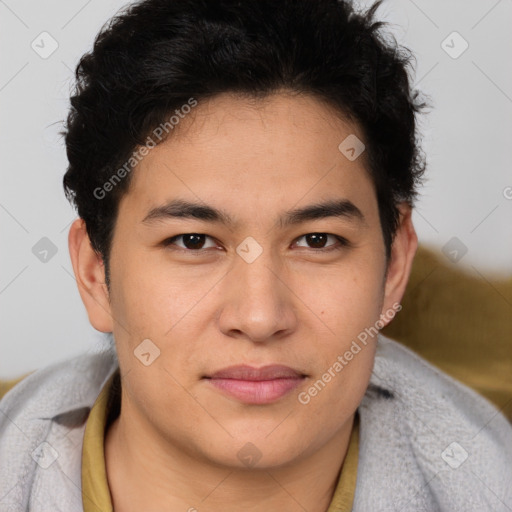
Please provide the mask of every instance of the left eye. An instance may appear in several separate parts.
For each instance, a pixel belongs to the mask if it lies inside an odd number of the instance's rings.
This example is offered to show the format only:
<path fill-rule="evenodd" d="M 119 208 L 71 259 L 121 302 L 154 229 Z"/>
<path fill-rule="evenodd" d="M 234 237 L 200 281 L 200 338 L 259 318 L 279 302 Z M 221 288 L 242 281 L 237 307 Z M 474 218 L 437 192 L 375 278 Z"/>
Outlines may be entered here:
<path fill-rule="evenodd" d="M 339 245 L 344 246 L 348 245 L 348 241 L 341 237 L 334 235 L 326 233 L 309 233 L 299 238 L 298 240 L 305 239 L 307 243 L 314 246 L 310 248 L 317 249 L 324 249 L 329 250 L 339 248 Z M 335 243 L 326 246 L 327 240 L 330 238 L 335 240 Z M 302 246 L 297 243 L 297 245 Z"/>

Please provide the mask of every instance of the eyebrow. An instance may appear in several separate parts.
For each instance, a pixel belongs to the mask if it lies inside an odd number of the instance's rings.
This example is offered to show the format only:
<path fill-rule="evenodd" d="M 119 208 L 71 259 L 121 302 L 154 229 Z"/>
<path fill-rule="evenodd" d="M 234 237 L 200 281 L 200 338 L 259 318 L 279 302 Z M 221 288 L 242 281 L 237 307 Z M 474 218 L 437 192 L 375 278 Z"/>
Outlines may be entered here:
<path fill-rule="evenodd" d="M 329 218 L 342 218 L 362 224 L 367 224 L 364 215 L 356 205 L 347 199 L 333 199 L 285 212 L 277 219 L 281 228 L 299 224 L 308 221 Z M 224 211 L 210 206 L 181 199 L 174 199 L 164 205 L 152 208 L 141 222 L 148 225 L 158 222 L 176 218 L 197 219 L 203 221 L 231 226 L 236 224 L 235 220 Z"/>

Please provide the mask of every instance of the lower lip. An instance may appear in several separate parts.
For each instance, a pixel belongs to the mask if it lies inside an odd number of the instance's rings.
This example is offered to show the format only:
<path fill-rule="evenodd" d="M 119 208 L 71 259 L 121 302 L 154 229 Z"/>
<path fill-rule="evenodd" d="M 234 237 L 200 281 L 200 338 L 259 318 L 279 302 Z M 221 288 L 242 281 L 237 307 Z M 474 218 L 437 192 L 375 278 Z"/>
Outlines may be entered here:
<path fill-rule="evenodd" d="M 209 379 L 209 382 L 214 386 L 242 402 L 249 404 L 266 404 L 274 402 L 278 400 L 296 388 L 304 379 L 297 376 L 297 378 L 284 378 L 262 381 L 252 381 L 232 379 Z"/>

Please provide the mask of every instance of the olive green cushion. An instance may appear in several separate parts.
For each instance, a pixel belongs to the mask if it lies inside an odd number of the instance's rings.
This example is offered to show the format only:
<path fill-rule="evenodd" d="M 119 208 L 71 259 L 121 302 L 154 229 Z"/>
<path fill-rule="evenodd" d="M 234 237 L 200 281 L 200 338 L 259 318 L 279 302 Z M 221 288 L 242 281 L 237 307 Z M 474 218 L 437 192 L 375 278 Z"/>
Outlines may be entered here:
<path fill-rule="evenodd" d="M 477 391 L 492 402 L 512 421 L 512 277 L 500 280 L 487 278 L 484 272 L 475 266 L 469 270 L 461 270 L 457 264 L 450 261 L 438 250 L 420 246 L 417 251 L 408 285 L 402 301 L 403 308 L 389 325 L 382 330 L 383 334 L 401 342 L 444 371 Z"/>

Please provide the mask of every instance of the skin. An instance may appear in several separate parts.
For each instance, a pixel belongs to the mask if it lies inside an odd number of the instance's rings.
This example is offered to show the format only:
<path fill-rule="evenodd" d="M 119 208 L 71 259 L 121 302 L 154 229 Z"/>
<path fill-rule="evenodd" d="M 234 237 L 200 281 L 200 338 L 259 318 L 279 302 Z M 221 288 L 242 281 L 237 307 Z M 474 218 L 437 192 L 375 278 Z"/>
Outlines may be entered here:
<path fill-rule="evenodd" d="M 359 128 L 335 115 L 333 109 L 311 96 L 292 95 L 284 91 L 258 101 L 227 93 L 196 106 L 166 141 L 154 148 L 135 169 L 129 190 L 120 203 L 111 252 L 111 290 L 106 289 L 103 261 L 92 249 L 82 220 L 75 220 L 69 234 L 70 253 L 77 282 L 92 325 L 99 331 L 114 333 L 122 377 L 122 412 L 106 434 L 104 458 L 115 511 L 165 510 L 234 511 L 327 511 L 347 450 L 354 415 L 368 384 L 375 356 L 375 337 L 306 406 L 298 402 L 298 394 L 315 383 L 360 334 L 402 299 L 418 243 L 408 204 L 400 205 L 401 217 L 386 276 L 385 250 L 374 187 L 365 167 L 365 154 L 350 162 L 337 147 L 350 133 L 365 141 Z M 273 403 L 262 405 L 244 404 L 213 387 L 203 376 L 237 363 L 250 365 L 285 364 L 307 375 L 298 388 Z M 232 225 L 172 217 L 149 224 L 142 222 L 151 209 L 178 197 L 221 209 L 235 219 Z M 364 223 L 350 217 L 317 219 L 282 227 L 277 220 L 284 212 L 328 199 L 348 199 L 364 214 Z M 133 354 L 137 346 L 148 337 L 160 349 L 160 356 L 146 367 Z M 248 237 L 253 237 L 263 250 L 259 257 L 249 264 L 235 250 Z M 162 241 L 187 232 L 207 234 L 202 250 L 190 249 L 182 237 L 166 247 Z M 257 447 L 262 457 L 254 467 L 248 467 L 236 455 L 248 441 Z M 316 246 L 305 234 L 324 233 L 345 237 L 351 245 L 343 248 L 332 235 Z"/>

